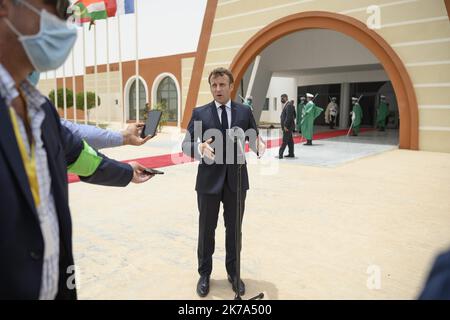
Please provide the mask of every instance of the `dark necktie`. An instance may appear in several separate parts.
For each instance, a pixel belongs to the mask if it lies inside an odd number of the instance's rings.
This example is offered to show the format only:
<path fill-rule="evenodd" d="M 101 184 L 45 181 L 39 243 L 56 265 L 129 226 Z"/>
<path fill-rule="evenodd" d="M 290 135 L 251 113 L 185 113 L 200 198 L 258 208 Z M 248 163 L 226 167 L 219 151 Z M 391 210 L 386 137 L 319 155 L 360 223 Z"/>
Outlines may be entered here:
<path fill-rule="evenodd" d="M 226 133 L 226 130 L 229 129 L 228 118 L 226 110 L 226 106 L 224 105 L 220 106 L 221 110 L 222 108 L 221 119 L 222 129 L 223 133 Z"/>
<path fill-rule="evenodd" d="M 227 142 L 226 144 L 227 138 L 227 130 L 229 129 L 228 122 L 228 118 L 225 105 L 223 105 L 219 107 L 222 109 L 221 116 L 221 122 L 223 138 L 223 162 L 225 165 L 226 161 L 226 150 Z"/>

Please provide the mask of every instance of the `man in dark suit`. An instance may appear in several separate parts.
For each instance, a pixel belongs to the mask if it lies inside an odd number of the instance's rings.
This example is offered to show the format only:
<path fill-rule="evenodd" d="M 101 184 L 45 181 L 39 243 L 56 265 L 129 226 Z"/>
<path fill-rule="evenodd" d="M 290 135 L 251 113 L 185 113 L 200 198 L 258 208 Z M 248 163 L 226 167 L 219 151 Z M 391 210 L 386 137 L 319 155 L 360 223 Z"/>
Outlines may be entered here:
<path fill-rule="evenodd" d="M 137 163 L 123 164 L 99 154 L 66 128 L 62 127 L 54 106 L 37 91 L 26 79 L 33 69 L 47 71 L 57 58 L 57 68 L 68 58 L 58 50 L 70 52 L 74 43 L 66 43 L 67 38 L 59 36 L 68 28 L 63 20 L 69 3 L 65 0 L 0 0 L 0 205 L 0 299 L 76 299 L 76 292 L 72 246 L 72 232 L 70 212 L 68 204 L 68 190 L 67 173 L 68 167 L 74 172 L 79 172 L 83 181 L 100 185 L 125 186 L 131 181 L 138 183 L 148 180 L 149 176 L 143 176 L 143 167 Z M 19 32 L 24 35 L 36 35 L 32 46 L 22 37 L 17 36 Z M 49 43 L 55 46 L 52 52 L 36 49 Z M 44 26 L 45 30 L 39 30 L 40 26 Z M 40 19 L 47 19 L 43 24 Z"/>
<path fill-rule="evenodd" d="M 423 300 L 450 300 L 450 250 L 449 250 L 438 255 L 434 262 L 423 289 L 418 299 Z"/>
<path fill-rule="evenodd" d="M 209 293 L 209 285 L 213 264 L 212 258 L 215 247 L 215 230 L 217 225 L 220 203 L 222 201 L 224 208 L 224 218 L 226 230 L 226 267 L 228 278 L 235 292 L 239 289 L 241 295 L 245 294 L 245 284 L 241 281 L 236 287 L 236 244 L 235 240 L 237 220 L 236 216 L 237 206 L 237 164 L 242 163 L 242 211 L 244 211 L 246 192 L 249 188 L 248 174 L 245 162 L 245 155 L 236 151 L 241 149 L 240 141 L 236 143 L 230 139 L 231 128 L 238 128 L 245 131 L 245 135 L 249 138 L 250 148 L 261 156 L 265 149 L 265 144 L 259 137 L 256 123 L 250 108 L 230 100 L 230 94 L 233 89 L 234 77 L 228 69 L 218 68 L 211 72 L 209 79 L 210 89 L 215 101 L 204 106 L 194 109 L 182 147 L 184 154 L 200 160 L 196 183 L 197 198 L 199 213 L 198 264 L 198 270 L 200 278 L 197 284 L 197 292 L 199 296 L 204 297 Z"/>
<path fill-rule="evenodd" d="M 295 156 L 294 151 L 294 147 L 293 132 L 295 129 L 295 122 L 296 114 L 294 105 L 288 100 L 287 94 L 283 94 L 281 97 L 281 101 L 283 105 L 283 108 L 280 119 L 281 121 L 281 127 L 283 134 L 283 139 L 282 144 L 279 150 L 279 159 L 283 159 L 286 147 L 288 145 L 289 153 L 285 158 L 294 158 Z"/>

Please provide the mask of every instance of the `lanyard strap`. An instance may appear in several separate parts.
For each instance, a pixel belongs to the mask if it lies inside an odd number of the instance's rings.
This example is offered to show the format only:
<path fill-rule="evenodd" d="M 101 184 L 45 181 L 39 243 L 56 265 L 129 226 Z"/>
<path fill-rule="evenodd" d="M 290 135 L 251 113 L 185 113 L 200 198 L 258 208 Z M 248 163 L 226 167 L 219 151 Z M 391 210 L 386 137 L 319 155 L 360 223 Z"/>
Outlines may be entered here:
<path fill-rule="evenodd" d="M 39 186 L 37 176 L 36 164 L 35 153 L 35 145 L 33 142 L 31 145 L 31 159 L 25 148 L 24 141 L 20 132 L 18 123 L 17 118 L 15 112 L 12 108 L 9 108 L 12 123 L 19 149 L 26 172 L 29 182 L 32 194 L 36 207 L 40 206 Z"/>

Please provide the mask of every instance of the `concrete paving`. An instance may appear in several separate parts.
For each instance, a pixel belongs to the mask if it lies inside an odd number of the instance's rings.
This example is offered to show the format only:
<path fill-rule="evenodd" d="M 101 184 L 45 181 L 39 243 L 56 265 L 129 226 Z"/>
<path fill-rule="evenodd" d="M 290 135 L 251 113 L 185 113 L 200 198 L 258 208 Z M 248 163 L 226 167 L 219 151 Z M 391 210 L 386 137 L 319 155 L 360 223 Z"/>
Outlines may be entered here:
<path fill-rule="evenodd" d="M 341 141 L 337 139 L 316 141 L 317 147 L 295 146 L 298 159 L 279 161 L 274 156 L 279 149 L 270 149 L 261 161 L 249 156 L 250 189 L 247 198 L 243 229 L 242 276 L 247 286 L 246 299 L 263 291 L 268 299 L 414 299 L 419 293 L 435 255 L 450 246 L 450 154 L 419 152 L 398 150 L 391 145 L 374 145 Z M 197 281 L 196 250 L 198 227 L 198 215 L 194 188 L 197 164 L 190 163 L 164 168 L 166 175 L 154 178 L 144 185 L 131 185 L 126 188 L 109 188 L 77 183 L 70 185 L 70 203 L 73 218 L 75 259 L 79 269 L 79 298 L 84 299 L 199 299 L 194 291 Z M 179 151 L 179 134 L 163 133 L 143 147 L 126 147 L 104 150 L 107 155 L 123 160 Z M 207 299 L 231 299 L 235 295 L 226 279 L 223 217 L 220 216 L 216 236 L 216 248 L 210 293 Z"/>

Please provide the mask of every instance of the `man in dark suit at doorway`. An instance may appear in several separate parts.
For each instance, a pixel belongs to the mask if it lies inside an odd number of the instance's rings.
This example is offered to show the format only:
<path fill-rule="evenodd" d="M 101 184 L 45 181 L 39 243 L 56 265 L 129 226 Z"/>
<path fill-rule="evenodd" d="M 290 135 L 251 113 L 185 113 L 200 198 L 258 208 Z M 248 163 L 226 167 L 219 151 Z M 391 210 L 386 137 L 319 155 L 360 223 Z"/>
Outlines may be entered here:
<path fill-rule="evenodd" d="M 294 151 L 294 147 L 293 132 L 295 128 L 295 122 L 296 115 L 295 108 L 292 102 L 289 101 L 287 94 L 282 94 L 281 99 L 282 104 L 283 102 L 283 109 L 280 117 L 281 127 L 283 134 L 283 139 L 282 144 L 279 150 L 279 159 L 283 159 L 284 155 L 283 154 L 287 146 L 289 150 L 289 154 L 285 158 L 295 158 Z"/>
<path fill-rule="evenodd" d="M 256 123 L 250 108 L 231 100 L 230 96 L 234 86 L 234 79 L 232 73 L 224 68 L 218 68 L 212 71 L 208 79 L 214 101 L 204 106 L 193 109 L 192 115 L 182 147 L 185 154 L 200 160 L 196 183 L 197 198 L 199 213 L 198 268 L 200 278 L 197 284 L 197 294 L 201 297 L 205 297 L 209 292 L 210 276 L 212 272 L 213 262 L 212 258 L 215 247 L 215 233 L 221 201 L 223 203 L 226 232 L 226 267 L 228 278 L 235 292 L 237 291 L 236 285 L 236 259 L 237 255 L 235 237 L 237 221 L 236 217 L 237 205 L 237 152 L 234 152 L 236 144 L 232 142 L 232 151 L 229 147 L 231 128 L 241 128 L 249 137 L 250 148 L 261 156 L 265 149 L 265 144 L 259 137 Z M 249 188 L 247 168 L 243 159 L 241 187 L 243 193 L 242 213 L 244 210 L 246 192 Z M 245 294 L 245 284 L 240 280 L 238 287 L 241 295 Z"/>

